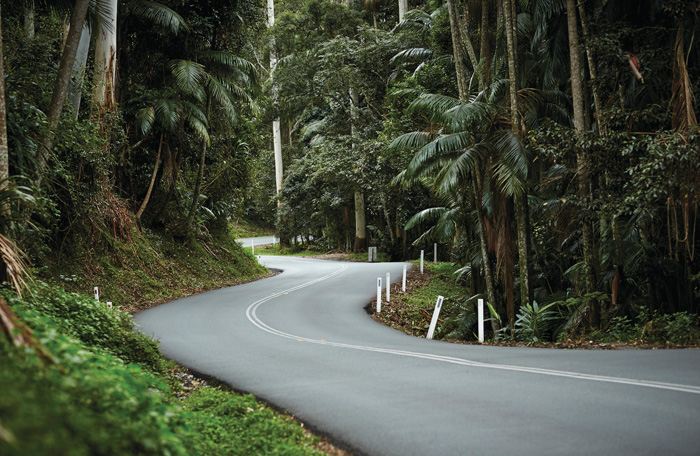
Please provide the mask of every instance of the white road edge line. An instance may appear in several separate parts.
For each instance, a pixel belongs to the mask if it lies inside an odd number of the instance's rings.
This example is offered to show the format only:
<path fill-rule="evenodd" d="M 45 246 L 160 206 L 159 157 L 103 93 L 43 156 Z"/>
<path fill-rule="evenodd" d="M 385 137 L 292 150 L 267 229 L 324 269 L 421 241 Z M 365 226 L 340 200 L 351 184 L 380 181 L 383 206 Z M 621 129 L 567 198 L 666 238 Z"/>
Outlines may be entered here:
<path fill-rule="evenodd" d="M 696 386 L 607 376 L 520 366 L 500 364 L 492 364 L 433 354 L 340 343 L 302 337 L 275 329 L 263 322 L 257 315 L 258 308 L 269 301 L 294 291 L 302 289 L 333 277 L 348 269 L 349 265 L 343 265 L 342 267 L 324 276 L 277 293 L 254 302 L 246 310 L 247 319 L 258 328 L 271 334 L 288 339 L 341 348 L 373 352 L 424 359 L 472 367 L 504 370 L 576 379 L 645 387 L 696 394 L 700 394 L 700 387 Z"/>

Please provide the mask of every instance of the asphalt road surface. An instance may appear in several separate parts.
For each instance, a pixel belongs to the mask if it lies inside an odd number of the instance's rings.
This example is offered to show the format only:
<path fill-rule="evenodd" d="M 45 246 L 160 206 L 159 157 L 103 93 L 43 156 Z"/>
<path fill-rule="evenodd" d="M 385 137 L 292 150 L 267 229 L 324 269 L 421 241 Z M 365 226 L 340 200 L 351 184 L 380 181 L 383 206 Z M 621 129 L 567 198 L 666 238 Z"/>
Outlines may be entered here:
<path fill-rule="evenodd" d="M 284 271 L 275 277 L 182 299 L 140 313 L 134 316 L 142 331 L 159 340 L 165 355 L 197 371 L 221 379 L 237 389 L 251 393 L 287 411 L 318 432 L 326 434 L 356 454 L 383 455 L 700 455 L 700 350 L 567 350 L 459 345 L 410 337 L 373 321 L 362 309 L 376 292 L 376 279 L 390 272 L 393 280 L 400 279 L 403 263 L 346 263 L 287 257 L 262 257 L 262 263 Z"/>

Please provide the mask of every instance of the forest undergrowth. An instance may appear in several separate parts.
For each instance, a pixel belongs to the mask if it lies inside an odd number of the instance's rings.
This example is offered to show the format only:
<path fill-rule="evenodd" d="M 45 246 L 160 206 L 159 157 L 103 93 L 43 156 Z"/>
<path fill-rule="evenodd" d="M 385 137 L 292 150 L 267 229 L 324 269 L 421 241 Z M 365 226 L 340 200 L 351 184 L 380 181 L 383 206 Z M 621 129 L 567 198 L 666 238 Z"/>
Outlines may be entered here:
<path fill-rule="evenodd" d="M 161 355 L 157 342 L 134 330 L 130 313 L 177 297 L 257 279 L 268 272 L 237 244 L 229 230 L 220 235 L 183 244 L 146 232 L 134 232 L 128 240 L 115 238 L 109 247 L 72 249 L 76 254 L 39 269 L 22 298 L 9 289 L 2 290 L 2 298 L 19 318 L 18 330 L 27 336 L 28 343 L 16 347 L 7 338 L 0 338 L 0 391 L 0 455 L 105 455 L 109 454 L 232 455 L 268 454 L 281 455 L 345 454 L 330 443 L 313 435 L 288 415 L 276 411 L 249 395 L 239 394 L 213 379 L 202 379 Z M 93 285 L 100 287 L 100 302 L 91 296 Z M 115 308 L 108 309 L 104 301 L 113 301 Z"/>

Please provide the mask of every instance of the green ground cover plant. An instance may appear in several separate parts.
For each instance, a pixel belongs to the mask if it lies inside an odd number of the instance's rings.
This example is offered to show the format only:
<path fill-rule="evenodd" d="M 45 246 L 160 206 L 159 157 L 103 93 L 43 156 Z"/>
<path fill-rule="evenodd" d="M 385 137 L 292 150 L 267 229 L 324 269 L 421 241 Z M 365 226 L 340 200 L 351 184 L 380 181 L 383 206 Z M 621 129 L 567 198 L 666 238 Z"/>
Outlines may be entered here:
<path fill-rule="evenodd" d="M 175 376 L 176 365 L 162 357 L 155 341 L 133 330 L 133 321 L 129 315 L 86 296 L 41 283 L 31 285 L 30 297 L 23 301 L 7 289 L 2 293 L 24 325 L 32 329 L 35 346 L 14 346 L 5 338 L 0 338 L 0 453 L 7 456 L 47 455 L 102 455 L 125 454 L 152 455 L 311 455 L 324 453 L 314 448 L 320 442 L 290 418 L 273 411 L 249 395 L 241 395 L 225 389 L 204 386 L 187 398 Z"/>

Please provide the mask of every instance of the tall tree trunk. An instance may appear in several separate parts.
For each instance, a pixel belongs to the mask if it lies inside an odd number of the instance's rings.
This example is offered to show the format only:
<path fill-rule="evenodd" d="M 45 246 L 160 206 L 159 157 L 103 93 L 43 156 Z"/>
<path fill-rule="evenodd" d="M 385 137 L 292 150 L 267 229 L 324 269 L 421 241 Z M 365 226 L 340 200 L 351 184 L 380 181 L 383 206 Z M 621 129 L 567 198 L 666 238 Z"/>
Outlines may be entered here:
<path fill-rule="evenodd" d="M 463 10 L 464 14 L 464 18 L 460 22 L 460 35 L 463 45 L 466 50 L 475 73 L 478 73 L 478 67 L 479 61 L 472 41 L 468 29 L 471 22 L 469 5 L 465 3 Z M 482 74 L 479 74 L 479 78 L 481 78 Z"/>
<path fill-rule="evenodd" d="M 26 37 L 30 39 L 35 39 L 35 4 L 34 0 L 30 0 L 25 4 L 24 11 L 24 25 Z"/>
<path fill-rule="evenodd" d="M 99 113 L 105 110 L 112 110 L 115 106 L 115 93 L 117 37 L 117 18 L 118 0 L 102 0 L 104 5 L 103 14 L 109 16 L 99 21 L 95 44 L 94 73 L 93 104 L 97 109 Z"/>
<path fill-rule="evenodd" d="M 37 156 L 37 166 L 38 172 L 34 183 L 36 187 L 40 189 L 48 162 L 49 155 L 52 149 L 55 136 L 55 131 L 58 125 L 63 108 L 70 81 L 71 74 L 77 51 L 90 0 L 76 0 L 71 17 L 70 26 L 61 58 L 51 101 L 48 110 L 46 131 L 41 141 Z"/>
<path fill-rule="evenodd" d="M 398 0 L 399 16 L 399 22 L 403 22 L 406 12 L 408 11 L 407 0 Z"/>
<path fill-rule="evenodd" d="M 487 236 L 484 215 L 482 205 L 483 180 L 478 170 L 474 170 L 473 178 L 475 206 L 478 219 L 478 231 L 484 276 L 487 290 L 487 301 L 497 309 L 495 289 L 491 264 L 488 252 Z M 492 319 L 491 324 L 494 334 L 500 327 L 496 319 Z"/>
<path fill-rule="evenodd" d="M 86 24 L 83 28 L 73 68 L 73 73 L 71 78 L 68 98 L 72 108 L 75 119 L 79 118 L 80 105 L 82 97 L 82 87 L 84 82 L 91 37 L 90 29 Z"/>
<path fill-rule="evenodd" d="M 185 234 L 189 231 L 195 217 L 199 202 L 206 160 L 206 153 L 208 145 L 208 141 L 206 138 L 202 138 L 200 159 L 198 173 L 193 194 L 193 198 L 188 215 L 185 221 L 183 232 Z M 212 99 L 208 92 L 206 95 L 207 99 L 206 118 L 209 119 L 211 115 Z"/>
<path fill-rule="evenodd" d="M 479 58 L 483 66 L 482 70 L 483 75 L 480 79 L 480 90 L 484 90 L 490 84 L 491 58 L 489 35 L 489 10 L 490 0 L 482 0 L 481 4 L 482 12 L 480 31 L 480 53 Z"/>
<path fill-rule="evenodd" d="M 520 117 L 517 98 L 518 90 L 517 67 L 517 53 L 516 30 L 517 19 L 512 14 L 513 8 L 511 4 L 512 0 L 503 0 L 503 8 L 505 15 L 505 25 L 508 53 L 508 64 L 509 84 L 511 129 L 514 134 L 519 136 L 520 126 Z"/>
<path fill-rule="evenodd" d="M 575 0 L 567 0 L 567 17 L 571 71 L 571 80 L 575 129 L 578 135 L 583 135 L 585 127 L 583 89 L 583 84 L 581 72 L 580 51 Z M 593 235 L 593 229 L 589 220 L 583 219 L 581 223 L 583 236 L 583 244 L 585 271 L 585 290 L 587 294 L 593 292 L 597 283 L 595 271 L 595 251 Z M 577 151 L 578 195 L 583 205 L 588 204 L 590 193 L 588 170 L 588 154 L 580 147 Z M 597 326 L 599 319 L 599 313 L 597 305 L 591 304 L 591 323 Z"/>
<path fill-rule="evenodd" d="M 506 26 L 509 69 L 509 83 L 511 118 L 511 129 L 514 135 L 520 136 L 521 130 L 521 117 L 519 111 L 517 94 L 519 89 L 518 82 L 517 39 L 517 19 L 515 11 L 515 2 L 511 0 L 503 0 L 503 7 Z M 525 305 L 530 302 L 531 298 L 529 270 L 529 232 L 527 194 L 527 189 L 523 189 L 522 193 L 516 194 L 514 198 L 518 237 L 519 272 L 520 282 L 520 293 L 521 305 Z M 515 311 L 509 314 L 511 326 L 515 324 Z"/>
<path fill-rule="evenodd" d="M 455 4 L 455 0 L 447 0 L 453 49 L 453 55 L 455 63 L 455 67 L 459 96 L 460 100 L 464 102 L 468 102 L 468 91 L 467 74 L 464 59 L 464 52 L 462 45 L 460 21 L 458 12 Z"/>
<path fill-rule="evenodd" d="M 355 235 L 354 252 L 363 251 L 367 246 L 366 233 L 366 219 L 364 197 L 362 190 L 356 189 L 354 193 L 355 211 Z M 352 145 L 353 149 L 356 147 L 357 131 L 357 126 L 359 115 L 359 95 L 357 91 L 354 87 L 349 87 L 351 118 L 351 135 L 353 143 Z"/>
<path fill-rule="evenodd" d="M 273 145 L 275 165 L 275 177 L 276 191 L 279 197 L 282 190 L 283 176 L 282 135 L 281 137 L 280 117 L 278 117 L 272 122 L 273 140 Z M 276 43 L 273 35 L 270 39 L 270 74 L 272 81 L 273 104 L 277 104 L 279 96 L 279 90 L 274 83 L 274 73 L 277 63 Z M 267 24 L 268 28 L 273 28 L 275 19 L 274 6 L 274 0 L 267 0 Z M 278 208 L 281 204 L 281 200 L 278 199 Z M 291 131 L 290 133 L 290 142 L 291 140 Z"/>
<path fill-rule="evenodd" d="M 355 208 L 355 227 L 356 225 L 355 236 L 354 251 L 357 252 L 365 250 L 367 246 L 366 231 L 366 219 L 365 210 L 364 195 L 362 191 L 356 190 L 354 194 Z"/>
<path fill-rule="evenodd" d="M 153 172 L 151 178 L 148 189 L 143 201 L 138 210 L 136 214 L 136 220 L 139 221 L 150 199 L 155 182 L 159 167 L 160 167 L 162 147 L 164 138 L 164 133 L 161 133 L 158 150 Z"/>
<path fill-rule="evenodd" d="M 9 184 L 8 180 L 9 176 L 9 152 L 7 126 L 6 105 L 4 77 L 4 58 L 2 34 L 2 21 L 1 4 L 0 7 L 0 193 L 8 188 Z M 0 206 L 0 213 L 6 216 L 9 212 L 9 207 L 6 203 Z"/>

